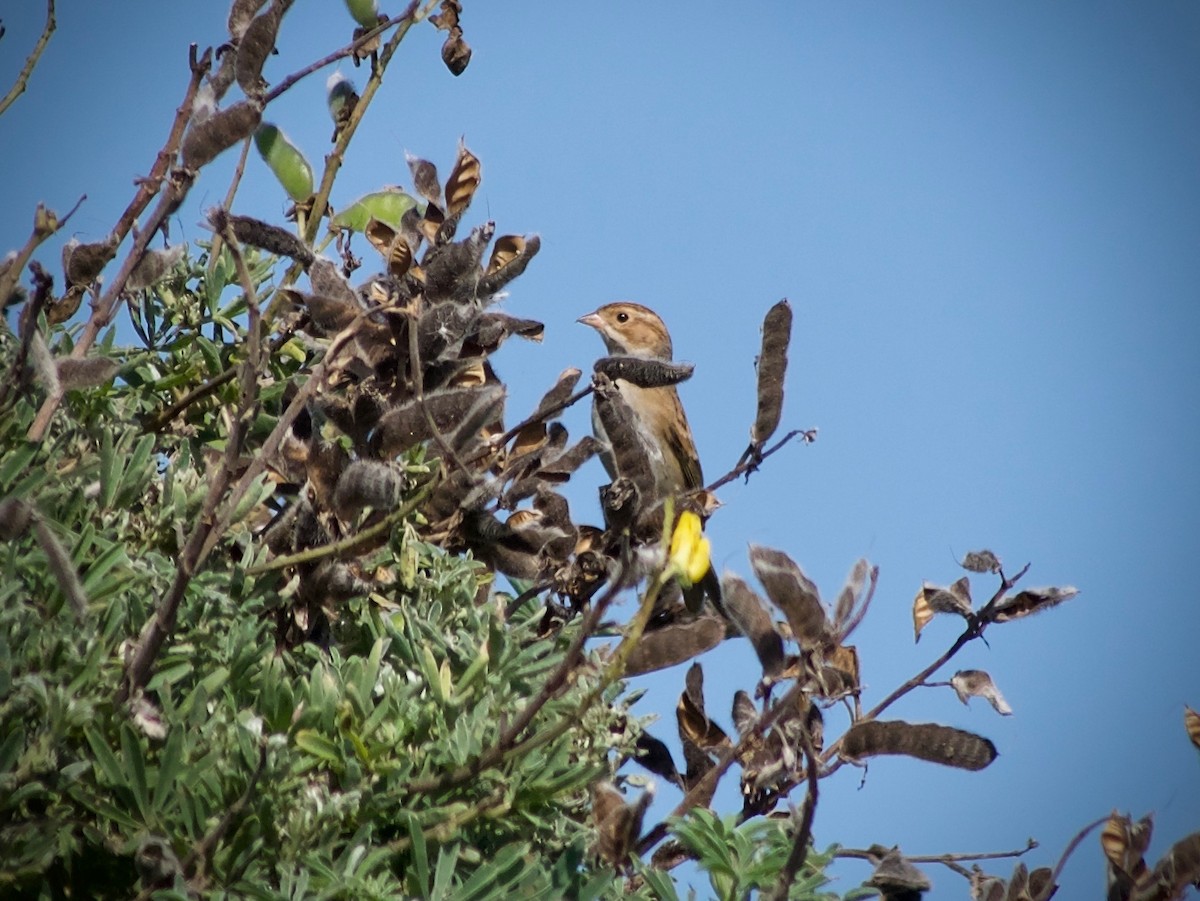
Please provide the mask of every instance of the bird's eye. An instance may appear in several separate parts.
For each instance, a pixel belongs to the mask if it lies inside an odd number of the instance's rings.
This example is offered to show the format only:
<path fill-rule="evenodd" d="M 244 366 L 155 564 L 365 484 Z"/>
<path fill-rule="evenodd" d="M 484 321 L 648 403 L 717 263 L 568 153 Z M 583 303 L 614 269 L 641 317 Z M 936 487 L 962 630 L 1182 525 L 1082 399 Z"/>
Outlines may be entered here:
<path fill-rule="evenodd" d="M 629 314 L 625 312 L 621 312 L 616 315 L 617 322 L 621 323 L 626 323 L 629 319 Z"/>

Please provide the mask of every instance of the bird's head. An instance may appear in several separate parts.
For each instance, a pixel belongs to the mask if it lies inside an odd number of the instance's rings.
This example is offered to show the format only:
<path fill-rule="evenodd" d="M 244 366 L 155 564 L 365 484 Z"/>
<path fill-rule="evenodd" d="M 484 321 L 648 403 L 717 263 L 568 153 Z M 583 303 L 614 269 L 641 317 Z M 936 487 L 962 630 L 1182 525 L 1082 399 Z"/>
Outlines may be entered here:
<path fill-rule="evenodd" d="M 598 330 L 610 354 L 623 354 L 640 356 L 663 360 L 670 360 L 673 352 L 670 335 L 661 318 L 649 308 L 635 303 L 623 301 L 607 304 L 577 321 Z"/>

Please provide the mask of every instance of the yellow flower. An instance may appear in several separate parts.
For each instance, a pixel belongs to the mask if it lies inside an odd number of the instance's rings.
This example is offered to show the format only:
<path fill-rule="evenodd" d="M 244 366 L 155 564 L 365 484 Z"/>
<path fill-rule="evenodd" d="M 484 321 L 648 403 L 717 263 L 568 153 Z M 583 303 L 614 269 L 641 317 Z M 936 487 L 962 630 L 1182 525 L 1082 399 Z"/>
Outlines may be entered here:
<path fill-rule="evenodd" d="M 678 517 L 670 543 L 669 564 L 685 587 L 689 587 L 699 581 L 709 571 L 711 545 L 709 540 L 703 536 L 700 519 L 698 515 L 690 511 L 683 511 Z"/>

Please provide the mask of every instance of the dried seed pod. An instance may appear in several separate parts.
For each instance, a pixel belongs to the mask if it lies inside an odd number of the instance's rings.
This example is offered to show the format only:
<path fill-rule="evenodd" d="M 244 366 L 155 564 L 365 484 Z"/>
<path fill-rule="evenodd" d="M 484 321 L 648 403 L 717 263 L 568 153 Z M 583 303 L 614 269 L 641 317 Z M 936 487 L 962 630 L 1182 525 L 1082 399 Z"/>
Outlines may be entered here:
<path fill-rule="evenodd" d="M 768 311 L 762 326 L 762 346 L 758 361 L 757 414 L 751 430 L 751 441 L 759 447 L 775 433 L 780 421 L 783 401 L 788 347 L 790 341 L 792 321 L 792 312 L 788 300 L 782 299 Z"/>
<path fill-rule="evenodd" d="M 968 571 L 978 573 L 999 573 L 1001 569 L 1001 561 L 992 551 L 985 549 L 984 550 L 968 552 L 961 562 L 961 566 Z"/>
<path fill-rule="evenodd" d="M 751 544 L 749 555 L 754 572 L 766 590 L 769 599 L 784 613 L 795 639 L 805 648 L 822 647 L 831 642 L 829 622 L 817 588 L 793 560 L 782 551 Z"/>
<path fill-rule="evenodd" d="M 992 610 L 992 621 L 999 623 L 1006 622 L 1027 616 L 1044 610 L 1075 597 L 1079 590 L 1072 586 L 1027 589 L 1010 598 L 1005 599 Z"/>
<path fill-rule="evenodd" d="M 432 162 L 418 157 L 405 151 L 406 161 L 413 179 L 413 186 L 417 193 L 429 202 L 440 205 L 442 193 L 436 167 Z"/>
<path fill-rule="evenodd" d="M 472 342 L 481 351 L 488 354 L 495 352 L 507 337 L 514 334 L 531 341 L 541 342 L 545 327 L 543 323 L 535 320 L 519 318 L 496 312 L 485 312 L 478 318 L 476 329 L 472 337 Z"/>
<path fill-rule="evenodd" d="M 879 755 L 903 755 L 966 770 L 980 770 L 989 765 L 997 755 L 993 742 L 973 733 L 937 724 L 913 724 L 902 721 L 867 721 L 852 726 L 842 740 L 841 753 L 843 757 L 853 760 Z"/>
<path fill-rule="evenodd" d="M 121 368 L 121 364 L 117 361 L 100 357 L 86 357 L 81 359 L 69 357 L 56 360 L 57 375 L 60 386 L 65 390 L 95 387 L 109 381 Z"/>
<path fill-rule="evenodd" d="M 957 671 L 951 679 L 951 685 L 962 703 L 967 704 L 970 697 L 976 696 L 982 697 L 990 703 L 996 711 L 1002 715 L 1011 715 L 1013 712 L 990 676 L 986 671 L 972 669 Z"/>
<path fill-rule="evenodd" d="M 676 785 L 681 785 L 681 778 L 670 750 L 665 743 L 644 732 L 638 735 L 635 744 L 636 754 L 632 759 L 644 768 Z"/>
<path fill-rule="evenodd" d="M 186 244 L 178 244 L 168 248 L 159 250 L 148 250 L 134 268 L 125 284 L 129 290 L 139 290 L 150 287 L 161 281 L 185 258 Z"/>
<path fill-rule="evenodd" d="M 425 291 L 427 298 L 434 302 L 449 299 L 464 301 L 474 298 L 481 273 L 480 262 L 484 251 L 494 232 L 494 223 L 490 221 L 474 229 L 468 237 L 461 241 L 433 247 L 427 252 L 422 261 L 422 265 L 425 275 Z"/>
<path fill-rule="evenodd" d="M 310 248 L 299 237 L 284 229 L 250 217 L 231 214 L 218 206 L 209 212 L 208 219 L 214 230 L 219 233 L 229 228 L 237 240 L 276 255 L 289 257 L 307 267 L 313 263 L 315 256 Z"/>
<path fill-rule="evenodd" d="M 948 587 L 939 586 L 926 582 L 914 598 L 913 614 L 915 636 L 918 641 L 921 632 L 936 613 L 955 613 L 965 618 L 972 614 L 969 579 L 964 577 Z"/>
<path fill-rule="evenodd" d="M 733 574 L 726 572 L 721 579 L 721 593 L 724 606 L 736 626 L 750 640 L 761 663 L 764 677 L 771 678 L 778 676 L 784 669 L 784 652 L 782 639 L 775 627 L 770 615 L 760 599 L 745 582 Z"/>
<path fill-rule="evenodd" d="M 364 232 L 369 241 L 383 256 L 386 262 L 388 275 L 395 279 L 401 279 L 413 265 L 413 251 L 407 239 L 391 226 L 376 219 L 370 219 Z"/>
<path fill-rule="evenodd" d="M 403 473 L 388 463 L 371 460 L 357 460 L 347 465 L 337 482 L 334 497 L 334 504 L 340 516 L 347 519 L 354 518 L 365 506 L 380 510 L 391 510 L 399 503 L 404 482 Z"/>
<path fill-rule="evenodd" d="M 314 294 L 326 297 L 337 303 L 359 306 L 358 296 L 349 283 L 341 274 L 334 263 L 324 258 L 315 258 L 308 269 L 309 280 Z"/>
<path fill-rule="evenodd" d="M 314 193 L 314 179 L 312 167 L 302 153 L 276 125 L 264 122 L 255 132 L 255 143 L 259 153 L 267 165 L 293 201 L 300 203 L 306 200 Z"/>
<path fill-rule="evenodd" d="M 594 378 L 595 392 L 595 412 L 608 442 L 614 469 L 618 476 L 629 479 L 636 487 L 643 500 L 654 499 L 656 485 L 654 473 L 662 470 L 662 465 L 656 466 L 655 456 L 661 457 L 662 451 L 658 444 L 649 441 L 628 403 L 607 376 L 600 374 Z"/>
<path fill-rule="evenodd" d="M 265 88 L 262 71 L 267 59 L 275 49 L 276 38 L 283 15 L 292 0 L 276 0 L 271 7 L 257 16 L 250 22 L 238 43 L 235 64 L 235 76 L 239 85 L 248 96 L 260 94 Z"/>
<path fill-rule="evenodd" d="M 881 858 L 870 878 L 864 884 L 881 890 L 883 898 L 908 898 L 930 889 L 932 884 L 925 875 L 901 855 L 898 848 L 893 848 Z"/>
<path fill-rule="evenodd" d="M 240 39 L 258 11 L 265 5 L 266 0 L 233 0 L 227 20 L 227 28 L 231 37 L 236 41 Z"/>
<path fill-rule="evenodd" d="M 68 287 L 77 286 L 86 287 L 96 280 L 107 263 L 115 257 L 117 249 L 117 243 L 111 236 L 103 241 L 83 244 L 73 237 L 64 245 L 62 251 L 62 260 L 65 282 Z"/>
<path fill-rule="evenodd" d="M 725 622 L 717 616 L 703 615 L 695 619 L 671 622 L 659 628 L 646 630 L 628 659 L 625 674 L 629 676 L 639 675 L 667 668 L 697 657 L 720 644 L 726 637 Z"/>
<path fill-rule="evenodd" d="M 655 388 L 676 385 L 690 378 L 694 370 L 694 365 L 689 363 L 668 361 L 630 355 L 613 355 L 600 358 L 594 363 L 594 372 L 603 374 L 613 380 L 622 379 L 642 388 Z"/>
<path fill-rule="evenodd" d="M 261 122 L 262 104 L 258 99 L 247 99 L 213 115 L 190 128 L 183 141 L 181 152 L 181 162 L 184 169 L 198 170 L 230 147 L 252 135 Z"/>
<path fill-rule="evenodd" d="M 591 852 L 612 867 L 624 867 L 641 831 L 644 814 L 654 796 L 652 785 L 640 796 L 635 804 L 627 804 L 619 791 L 612 783 L 605 781 L 592 786 L 593 815 L 597 836 Z"/>
<path fill-rule="evenodd" d="M 461 10 L 461 0 L 442 0 L 439 12 L 429 16 L 429 22 L 439 30 L 444 30 L 448 31 L 459 25 Z"/>

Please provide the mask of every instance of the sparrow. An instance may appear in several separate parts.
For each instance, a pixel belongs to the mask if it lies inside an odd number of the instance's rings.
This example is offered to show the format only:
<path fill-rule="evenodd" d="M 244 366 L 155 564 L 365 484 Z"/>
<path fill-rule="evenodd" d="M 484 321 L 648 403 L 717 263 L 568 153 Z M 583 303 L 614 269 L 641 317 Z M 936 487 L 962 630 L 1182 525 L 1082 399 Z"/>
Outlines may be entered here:
<path fill-rule="evenodd" d="M 653 447 L 650 456 L 657 491 L 660 497 L 679 496 L 703 487 L 704 479 L 692 432 L 675 386 L 645 388 L 618 378 L 615 384 L 637 419 L 644 435 Z M 611 355 L 632 355 L 671 363 L 673 352 L 671 337 L 662 319 L 649 308 L 632 302 L 623 301 L 607 304 L 577 320 L 597 330 Z M 719 612 L 724 613 L 720 598 L 720 584 L 711 567 L 698 584 L 684 593 L 688 609 L 696 613 L 707 596 Z M 603 451 L 599 454 L 608 474 L 614 480 L 618 475 L 612 453 Z M 593 406 L 593 426 L 597 436 L 607 446 L 607 438 Z"/>
<path fill-rule="evenodd" d="M 618 378 L 616 385 L 658 453 L 652 455 L 656 485 L 661 495 L 682 494 L 702 487 L 704 483 L 701 466 L 690 427 L 675 386 L 644 388 Z M 672 360 L 673 349 L 670 335 L 661 318 L 647 307 L 631 302 L 608 303 L 577 321 L 597 330 L 610 354 L 638 356 L 668 362 Z M 601 459 L 610 478 L 617 477 L 612 454 L 601 452 Z M 598 437 L 606 439 L 593 409 L 593 425 Z"/>

